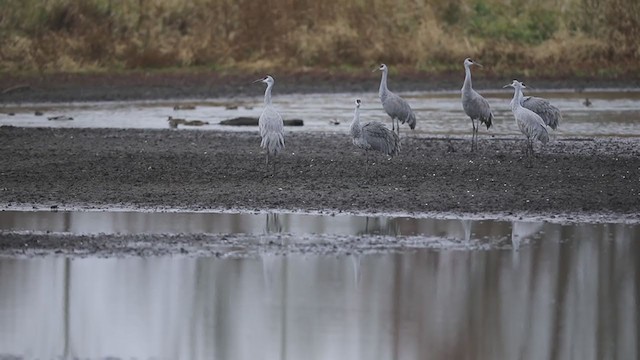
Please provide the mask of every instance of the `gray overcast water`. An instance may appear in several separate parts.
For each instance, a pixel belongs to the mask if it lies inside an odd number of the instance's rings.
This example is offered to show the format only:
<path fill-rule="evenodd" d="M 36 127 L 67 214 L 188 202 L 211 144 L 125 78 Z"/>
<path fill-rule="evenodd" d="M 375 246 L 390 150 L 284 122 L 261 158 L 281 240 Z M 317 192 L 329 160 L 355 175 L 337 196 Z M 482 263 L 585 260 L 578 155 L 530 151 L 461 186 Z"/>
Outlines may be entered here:
<path fill-rule="evenodd" d="M 32 230 L 81 233 L 109 232 L 152 233 L 265 233 L 382 234 L 437 237 L 451 240 L 451 247 L 362 255 L 261 255 L 237 259 L 181 257 L 72 258 L 58 257 L 14 258 L 0 256 L 0 358 L 21 357 L 27 359 L 74 358 L 169 359 L 445 359 L 635 359 L 639 357 L 640 229 L 639 224 L 558 224 L 543 222 L 448 220 L 381 217 L 280 214 L 232 214 L 93 212 L 2 212 L 0 227 L 3 231 Z M 490 244 L 486 247 L 459 246 L 474 240 Z M 490 246 L 503 238 L 517 246 Z"/>
<path fill-rule="evenodd" d="M 227 99 L 197 100 L 191 102 L 173 101 L 103 102 L 87 103 L 55 104 L 49 103 L 4 105 L 0 115 L 0 125 L 8 125 L 30 127 L 94 127 L 121 128 L 168 128 L 168 116 L 190 120 L 201 120 L 211 123 L 200 127 L 184 127 L 189 129 L 243 131 L 254 129 L 258 131 L 256 127 L 218 125 L 222 120 L 243 116 L 258 117 L 262 110 L 262 96 Z M 627 91 L 593 91 L 578 93 L 571 91 L 553 91 L 545 92 L 529 91 L 525 94 L 545 97 L 561 110 L 563 118 L 557 131 L 552 132 L 553 136 L 640 136 L 640 90 Z M 287 127 L 287 131 L 315 131 L 347 133 L 353 114 L 353 102 L 355 98 L 362 98 L 361 117 L 363 121 L 378 120 L 390 126 L 390 120 L 383 110 L 376 93 L 299 94 L 279 95 L 275 89 L 273 102 L 285 119 L 303 118 L 305 125 L 301 127 Z M 458 136 L 471 134 L 470 119 L 463 113 L 459 92 L 416 92 L 403 94 L 416 113 L 418 124 L 413 134 L 420 136 Z M 490 130 L 482 129 L 479 135 L 521 136 L 513 117 L 509 103 L 514 93 L 506 90 L 480 91 L 490 103 L 495 116 L 494 125 Z M 196 109 L 173 111 L 174 104 L 194 104 Z M 74 117 L 72 121 L 48 121 L 48 117 L 63 115 Z M 587 96 L 593 104 L 588 107 L 582 105 Z M 34 116 L 36 110 L 44 112 L 44 116 Z M 15 116 L 7 116 L 10 111 Z M 337 120 L 340 124 L 334 125 Z"/>

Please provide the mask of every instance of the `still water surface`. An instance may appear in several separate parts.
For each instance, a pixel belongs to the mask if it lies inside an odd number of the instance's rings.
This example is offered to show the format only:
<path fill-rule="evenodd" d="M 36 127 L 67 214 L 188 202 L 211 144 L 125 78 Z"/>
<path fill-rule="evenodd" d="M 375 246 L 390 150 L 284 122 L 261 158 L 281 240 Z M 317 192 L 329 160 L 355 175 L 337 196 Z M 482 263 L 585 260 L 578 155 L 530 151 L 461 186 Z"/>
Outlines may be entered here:
<path fill-rule="evenodd" d="M 638 241 L 622 235 L 605 238 L 585 230 L 583 238 L 570 241 L 542 241 L 516 252 L 496 250 L 482 251 L 420 251 L 359 256 L 266 256 L 248 259 L 190 258 L 144 258 L 76 259 L 56 257 L 0 260 L 0 353 L 30 358 L 99 358 L 266 359 L 638 359 L 638 292 L 640 249 Z"/>
<path fill-rule="evenodd" d="M 640 226 L 636 224 L 557 224 L 542 222 L 481 221 L 281 214 L 275 221 L 272 214 L 191 214 L 121 213 L 118 222 L 101 212 L 1 212 L 0 228 L 6 231 L 46 229 L 79 233 L 94 233 L 93 225 L 106 232 L 241 232 L 257 234 L 273 232 L 302 233 L 386 234 L 440 237 L 459 240 L 507 238 L 514 242 L 527 239 L 517 252 L 510 247 L 489 247 L 480 249 L 415 249 L 409 252 L 347 256 L 305 255 L 276 256 L 267 254 L 239 259 L 175 257 L 79 258 L 50 257 L 26 259 L 0 257 L 0 355 L 30 358 L 71 358 L 300 359 L 635 359 L 639 357 L 640 315 Z M 158 227 L 169 222 L 178 224 L 177 228 Z"/>
<path fill-rule="evenodd" d="M 10 104 L 0 108 L 0 125 L 61 127 L 157 128 L 168 128 L 167 116 L 192 120 L 202 120 L 211 123 L 194 129 L 209 130 L 242 131 L 252 130 L 252 127 L 234 127 L 218 125 L 221 120 L 242 116 L 258 117 L 262 109 L 262 96 L 227 99 L 199 100 L 187 102 L 196 106 L 193 110 L 173 110 L 174 105 L 186 103 L 183 101 L 107 102 L 59 104 Z M 530 91 L 526 94 L 546 97 L 562 111 L 563 119 L 558 130 L 552 133 L 558 136 L 640 136 L 640 90 L 627 91 L 591 91 L 579 93 L 571 91 L 537 92 Z M 305 121 L 304 127 L 288 127 L 287 131 L 347 132 L 353 113 L 354 98 L 362 98 L 361 116 L 364 121 L 377 120 L 390 125 L 388 117 L 383 111 L 376 93 L 366 93 L 304 94 L 274 95 L 274 103 L 285 119 L 299 118 Z M 418 126 L 414 134 L 419 136 L 444 135 L 469 135 L 471 123 L 464 113 L 461 105 L 459 92 L 415 92 L 402 94 L 412 106 L 418 118 Z M 482 130 L 489 135 L 520 135 L 509 106 L 513 93 L 508 91 L 482 91 L 490 103 L 495 116 L 494 125 L 489 131 Z M 47 121 L 48 116 L 67 115 L 73 117 L 74 121 Z M 582 105 L 587 96 L 593 104 L 588 107 Z M 35 109 L 44 112 L 44 116 L 34 116 Z M 8 116 L 9 111 L 16 115 Z M 337 121 L 340 125 L 333 125 Z"/>

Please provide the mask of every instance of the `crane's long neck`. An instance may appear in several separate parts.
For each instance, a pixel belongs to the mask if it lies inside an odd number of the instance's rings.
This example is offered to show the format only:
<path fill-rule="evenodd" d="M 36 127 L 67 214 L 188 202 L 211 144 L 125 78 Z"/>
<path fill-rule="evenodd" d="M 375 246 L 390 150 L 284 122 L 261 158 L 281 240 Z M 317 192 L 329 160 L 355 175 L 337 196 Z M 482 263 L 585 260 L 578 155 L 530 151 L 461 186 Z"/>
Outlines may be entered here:
<path fill-rule="evenodd" d="M 272 104 L 271 97 L 271 92 L 273 85 L 273 83 L 268 83 L 265 91 L 264 102 L 265 105 L 270 105 Z"/>
<path fill-rule="evenodd" d="M 355 137 L 359 136 L 360 130 L 360 129 L 359 106 L 357 106 L 354 111 L 354 115 L 350 128 L 351 133 L 353 137 Z"/>
<path fill-rule="evenodd" d="M 465 78 L 462 90 L 464 92 L 469 92 L 473 89 L 472 88 L 471 71 L 470 66 L 465 66 Z"/>
<path fill-rule="evenodd" d="M 383 69 L 385 70 L 382 70 L 381 80 L 379 90 L 379 96 L 381 97 L 385 96 L 386 92 L 388 91 L 387 84 L 388 69 Z"/>
<path fill-rule="evenodd" d="M 514 92 L 514 96 L 510 104 L 512 109 L 514 112 L 517 108 L 521 107 L 521 103 L 523 96 L 522 88 L 520 87 L 516 87 Z"/>

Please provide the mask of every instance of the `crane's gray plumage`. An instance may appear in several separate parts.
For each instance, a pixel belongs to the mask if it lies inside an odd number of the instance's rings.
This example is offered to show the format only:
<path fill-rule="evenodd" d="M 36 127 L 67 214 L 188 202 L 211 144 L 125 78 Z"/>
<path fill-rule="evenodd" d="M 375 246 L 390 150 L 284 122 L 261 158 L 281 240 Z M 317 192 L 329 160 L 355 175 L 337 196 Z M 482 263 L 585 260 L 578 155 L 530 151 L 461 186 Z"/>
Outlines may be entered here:
<path fill-rule="evenodd" d="M 354 145 L 365 150 L 374 150 L 392 156 L 398 155 L 400 150 L 400 141 L 399 137 L 396 133 L 389 129 L 381 123 L 375 121 L 363 124 L 360 121 L 359 112 L 361 101 L 357 98 L 354 116 L 350 129 L 350 133 Z"/>
<path fill-rule="evenodd" d="M 397 120 L 397 131 L 399 135 L 400 122 L 403 124 L 407 122 L 411 130 L 415 129 L 416 123 L 416 117 L 413 111 L 407 102 L 407 101 L 387 89 L 388 68 L 385 64 L 381 64 L 378 69 L 374 69 L 374 71 L 378 70 L 382 71 L 381 81 L 379 89 L 379 96 L 385 112 L 391 117 L 392 123 L 392 129 L 395 130 Z"/>
<path fill-rule="evenodd" d="M 559 109 L 551 104 L 548 100 L 542 98 L 530 96 L 524 96 L 522 102 L 522 106 L 532 111 L 537 114 L 542 118 L 546 125 L 550 127 L 554 130 L 556 130 L 561 119 L 562 121 L 562 116 Z"/>
<path fill-rule="evenodd" d="M 259 127 L 261 139 L 261 147 L 265 149 L 267 153 L 266 160 L 267 165 L 269 164 L 270 156 L 274 156 L 273 167 L 273 171 L 275 175 L 275 157 L 285 146 L 283 119 L 276 109 L 273 107 L 271 99 L 271 91 L 275 82 L 273 78 L 267 75 L 265 78 L 254 81 L 267 84 L 264 97 L 264 108 L 259 120 Z"/>
<path fill-rule="evenodd" d="M 468 58 L 464 59 L 465 74 L 465 78 L 463 86 L 461 90 L 461 97 L 463 108 L 466 114 L 471 118 L 473 130 L 471 147 L 472 151 L 476 145 L 478 128 L 479 130 L 480 123 L 485 124 L 488 130 L 492 126 L 493 115 L 488 101 L 472 88 L 471 73 L 471 65 L 483 66 L 475 62 Z M 478 125 L 475 121 L 479 121 Z"/>
<path fill-rule="evenodd" d="M 523 96 L 522 89 L 527 87 L 524 84 L 514 79 L 511 84 L 505 85 L 504 87 L 514 87 L 514 97 L 510 103 L 516 123 L 521 132 L 527 137 L 528 153 L 533 153 L 533 141 L 538 140 L 545 144 L 549 141 L 549 137 L 544 120 L 536 113 L 522 106 L 522 100 Z"/>

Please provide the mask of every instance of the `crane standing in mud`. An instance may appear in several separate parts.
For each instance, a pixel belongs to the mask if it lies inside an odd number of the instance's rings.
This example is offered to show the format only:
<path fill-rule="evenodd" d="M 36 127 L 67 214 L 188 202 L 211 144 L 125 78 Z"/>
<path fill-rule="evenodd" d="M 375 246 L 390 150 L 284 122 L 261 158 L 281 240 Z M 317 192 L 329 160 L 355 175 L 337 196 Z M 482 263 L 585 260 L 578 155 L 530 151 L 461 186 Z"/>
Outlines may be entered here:
<path fill-rule="evenodd" d="M 361 103 L 361 99 L 356 99 L 354 115 L 350 128 L 350 135 L 354 145 L 368 152 L 370 150 L 378 151 L 390 156 L 398 155 L 400 151 L 400 141 L 399 137 L 394 131 L 389 129 L 383 124 L 376 121 L 368 122 L 363 125 L 360 121 L 359 113 Z M 367 162 L 367 169 L 368 167 L 368 160 Z"/>
<path fill-rule="evenodd" d="M 385 64 L 382 64 L 377 68 L 372 71 L 382 71 L 381 81 L 379 89 L 379 96 L 385 112 L 391 117 L 392 125 L 392 130 L 396 130 L 396 123 L 397 125 L 397 133 L 399 136 L 400 122 L 403 124 L 407 122 L 411 130 L 415 129 L 416 123 L 416 116 L 406 100 L 388 90 L 387 86 L 388 68 Z"/>
<path fill-rule="evenodd" d="M 276 170 L 276 155 L 285 147 L 283 119 L 276 109 L 273 107 L 271 99 L 271 91 L 275 82 L 272 76 L 267 75 L 267 76 L 254 82 L 262 82 L 267 84 L 264 97 L 264 108 L 259 120 L 259 127 L 261 138 L 261 147 L 266 149 L 266 163 L 268 167 L 270 157 L 273 157 L 273 172 L 272 176 L 275 176 Z"/>
<path fill-rule="evenodd" d="M 470 67 L 474 65 L 482 67 L 479 63 L 474 62 L 469 58 L 464 59 L 465 74 L 465 78 L 463 86 L 461 90 L 463 108 L 466 114 L 471 118 L 473 129 L 471 147 L 471 151 L 477 148 L 477 135 L 479 127 L 481 123 L 485 124 L 488 130 L 491 127 L 493 118 L 493 114 L 488 101 L 472 88 L 471 73 Z M 476 124 L 476 119 L 479 122 Z"/>
<path fill-rule="evenodd" d="M 549 137 L 544 120 L 536 113 L 522 106 L 522 96 L 523 98 L 522 88 L 526 88 L 525 84 L 515 80 L 510 84 L 506 85 L 503 87 L 514 87 L 514 96 L 510 104 L 513 112 L 516 123 L 521 131 L 527 138 L 527 146 L 526 153 L 527 157 L 533 154 L 533 141 L 538 140 L 545 144 L 549 141 Z"/>

